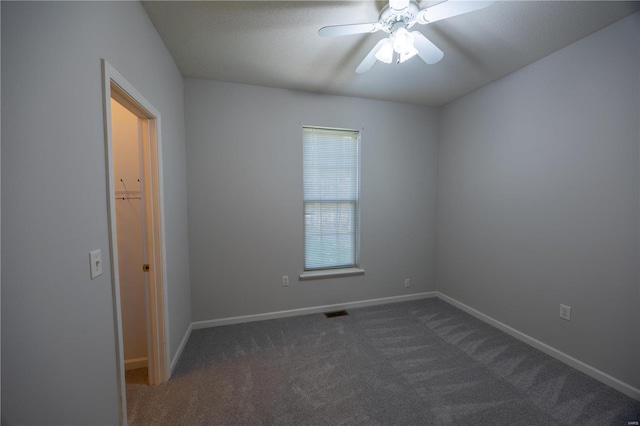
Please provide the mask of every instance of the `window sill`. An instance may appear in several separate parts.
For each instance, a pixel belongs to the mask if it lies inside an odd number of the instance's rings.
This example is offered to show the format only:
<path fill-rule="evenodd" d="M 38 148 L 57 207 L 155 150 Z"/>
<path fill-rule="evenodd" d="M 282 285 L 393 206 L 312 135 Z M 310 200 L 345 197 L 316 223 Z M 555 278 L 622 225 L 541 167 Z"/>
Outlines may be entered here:
<path fill-rule="evenodd" d="M 359 275 L 363 275 L 365 272 L 365 270 L 358 268 L 344 268 L 342 269 L 329 269 L 325 270 L 311 271 L 303 272 L 299 277 L 300 280 L 307 280 L 329 278 L 342 277 Z"/>

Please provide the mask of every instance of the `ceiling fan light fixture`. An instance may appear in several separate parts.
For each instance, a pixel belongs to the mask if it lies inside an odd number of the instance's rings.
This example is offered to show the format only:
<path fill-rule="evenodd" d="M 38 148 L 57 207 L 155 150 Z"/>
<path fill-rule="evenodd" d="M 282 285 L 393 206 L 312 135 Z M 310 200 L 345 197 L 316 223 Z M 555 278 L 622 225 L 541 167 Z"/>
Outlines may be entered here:
<path fill-rule="evenodd" d="M 395 31 L 392 36 L 393 40 L 393 50 L 400 55 L 407 55 L 413 52 L 412 56 L 416 54 L 417 50 L 415 49 L 414 44 L 413 36 L 406 28 L 402 27 Z"/>
<path fill-rule="evenodd" d="M 375 55 L 376 59 L 382 62 L 389 64 L 392 62 L 394 53 L 393 44 L 390 39 L 386 39 L 385 41 Z"/>
<path fill-rule="evenodd" d="M 399 54 L 399 63 L 402 63 L 416 55 L 418 52 L 418 51 L 415 47 L 411 46 L 411 49 L 406 53 Z"/>

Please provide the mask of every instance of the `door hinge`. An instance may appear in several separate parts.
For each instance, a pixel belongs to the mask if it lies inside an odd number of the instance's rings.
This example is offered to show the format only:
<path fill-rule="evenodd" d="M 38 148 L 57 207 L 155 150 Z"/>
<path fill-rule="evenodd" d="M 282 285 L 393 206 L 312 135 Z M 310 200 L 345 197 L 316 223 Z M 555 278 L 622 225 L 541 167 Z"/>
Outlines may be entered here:
<path fill-rule="evenodd" d="M 144 272 L 148 272 L 150 269 L 150 265 L 148 264 L 143 264 L 143 270 Z"/>

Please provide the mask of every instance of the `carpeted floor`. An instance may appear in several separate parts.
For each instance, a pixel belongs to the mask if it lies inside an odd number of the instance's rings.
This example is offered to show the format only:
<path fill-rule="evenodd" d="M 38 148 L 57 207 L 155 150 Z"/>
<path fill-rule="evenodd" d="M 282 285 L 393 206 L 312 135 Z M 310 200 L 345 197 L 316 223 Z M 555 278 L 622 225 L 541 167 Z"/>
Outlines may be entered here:
<path fill-rule="evenodd" d="M 640 403 L 528 346 L 438 299 L 426 299 L 351 310 L 349 316 L 327 319 L 321 314 L 198 330 L 193 332 L 170 381 L 162 386 L 127 385 L 127 408 L 129 425 L 508 425 L 627 425 L 640 420 Z"/>

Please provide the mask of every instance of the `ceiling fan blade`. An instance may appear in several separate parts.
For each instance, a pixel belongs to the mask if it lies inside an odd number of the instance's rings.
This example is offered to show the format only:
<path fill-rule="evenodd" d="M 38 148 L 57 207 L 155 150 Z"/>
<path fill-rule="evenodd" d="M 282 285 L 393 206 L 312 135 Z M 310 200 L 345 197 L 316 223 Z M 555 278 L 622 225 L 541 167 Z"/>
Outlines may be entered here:
<path fill-rule="evenodd" d="M 378 51 L 389 38 L 385 38 L 380 40 L 367 55 L 356 69 L 356 73 L 360 74 L 365 72 L 369 70 L 373 66 L 377 60 L 376 56 L 375 56 Z"/>
<path fill-rule="evenodd" d="M 425 63 L 430 64 L 434 64 L 438 62 L 443 58 L 444 54 L 439 48 L 418 31 L 413 31 L 411 34 L 413 35 L 414 47 L 418 50 L 418 55 Z"/>
<path fill-rule="evenodd" d="M 366 33 L 371 33 L 376 31 L 380 28 L 378 22 L 374 23 L 355 24 L 328 26 L 321 28 L 318 32 L 319 36 L 324 37 L 329 37 L 346 35 Z"/>
<path fill-rule="evenodd" d="M 418 19 L 420 23 L 433 22 L 459 15 L 482 9 L 491 5 L 494 1 L 467 1 L 449 0 L 420 11 Z"/>

